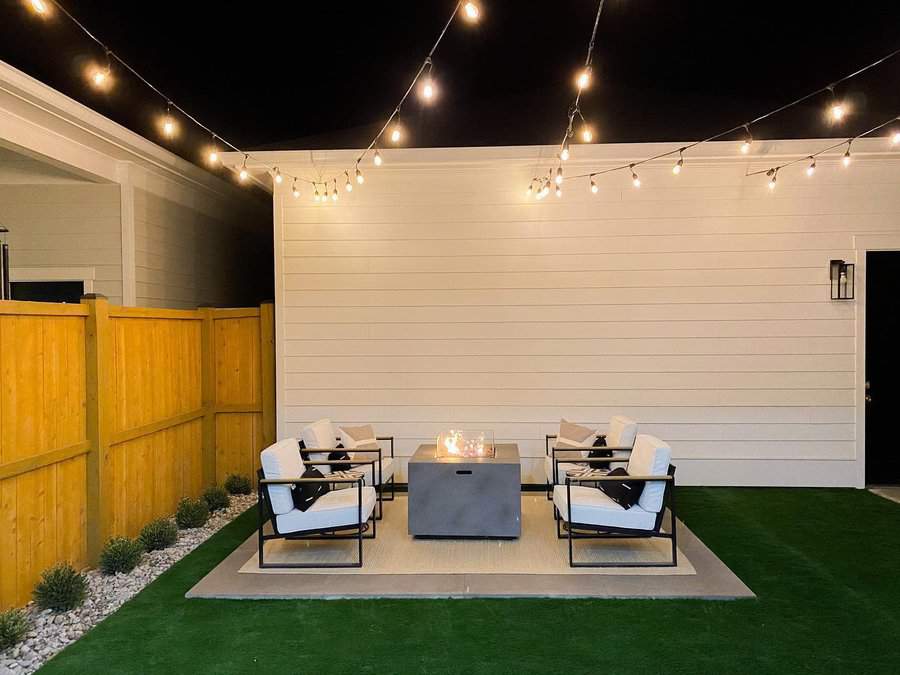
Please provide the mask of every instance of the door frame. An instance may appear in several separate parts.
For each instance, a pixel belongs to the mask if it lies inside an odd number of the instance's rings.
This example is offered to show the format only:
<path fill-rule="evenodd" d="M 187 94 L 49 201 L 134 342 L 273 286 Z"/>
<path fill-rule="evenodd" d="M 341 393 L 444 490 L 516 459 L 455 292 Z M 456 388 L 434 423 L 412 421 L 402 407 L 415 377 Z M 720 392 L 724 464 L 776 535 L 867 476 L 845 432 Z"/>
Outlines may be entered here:
<path fill-rule="evenodd" d="M 854 236 L 853 240 L 856 257 L 855 302 L 856 308 L 856 413 L 855 417 L 856 437 L 856 487 L 866 488 L 866 464 L 865 460 L 866 452 L 865 438 L 866 416 L 865 396 L 866 364 L 866 258 L 868 251 L 893 251 L 900 252 L 900 235 L 864 235 Z"/>

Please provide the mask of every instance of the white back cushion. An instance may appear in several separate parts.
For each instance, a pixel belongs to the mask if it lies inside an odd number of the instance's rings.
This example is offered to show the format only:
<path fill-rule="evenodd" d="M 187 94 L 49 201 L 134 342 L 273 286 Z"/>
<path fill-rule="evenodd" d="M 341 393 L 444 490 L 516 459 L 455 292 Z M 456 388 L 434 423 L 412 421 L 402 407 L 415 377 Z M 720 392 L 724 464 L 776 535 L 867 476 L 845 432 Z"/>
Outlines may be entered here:
<path fill-rule="evenodd" d="M 353 449 L 371 445 L 377 443 L 374 430 L 371 425 L 355 426 L 356 427 L 345 426 L 339 427 L 339 435 L 341 444 L 347 449 Z"/>
<path fill-rule="evenodd" d="M 301 437 L 306 447 L 311 449 L 322 448 L 334 448 L 336 444 L 336 431 L 330 419 L 321 419 L 305 427 L 301 431 Z M 316 461 L 323 461 L 328 459 L 328 453 L 311 453 L 308 459 Z M 332 466 L 322 464 L 313 466 L 323 474 L 332 473 Z"/>
<path fill-rule="evenodd" d="M 658 438 L 645 434 L 638 434 L 626 469 L 629 475 L 650 475 L 659 476 L 667 474 L 671 458 L 671 450 L 669 446 Z M 648 481 L 645 485 L 637 504 L 646 511 L 657 513 L 662 509 L 666 483 L 662 481 Z"/>
<path fill-rule="evenodd" d="M 636 421 L 630 418 L 622 416 L 614 416 L 610 420 L 606 441 L 608 446 L 613 447 L 633 447 L 637 433 L 637 425 Z"/>
<path fill-rule="evenodd" d="M 265 478 L 271 479 L 286 478 L 297 478 L 302 476 L 304 469 L 301 459 L 297 440 L 292 438 L 279 441 L 265 449 L 261 453 L 261 464 Z M 268 492 L 273 512 L 277 515 L 287 513 L 295 508 L 292 493 L 293 485 L 273 485 L 268 487 Z"/>

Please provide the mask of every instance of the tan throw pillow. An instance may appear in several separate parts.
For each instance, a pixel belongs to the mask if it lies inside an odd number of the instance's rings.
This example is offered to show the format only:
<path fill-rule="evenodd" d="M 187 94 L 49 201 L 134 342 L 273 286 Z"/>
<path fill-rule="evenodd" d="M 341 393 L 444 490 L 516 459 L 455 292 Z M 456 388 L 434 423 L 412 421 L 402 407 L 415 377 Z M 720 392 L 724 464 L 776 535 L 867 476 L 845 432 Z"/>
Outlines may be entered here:
<path fill-rule="evenodd" d="M 579 449 L 590 448 L 596 438 L 596 434 L 595 430 L 561 419 L 555 447 Z"/>
<path fill-rule="evenodd" d="M 374 429 L 371 425 L 365 425 L 353 427 L 339 427 L 339 435 L 341 443 L 346 450 L 363 449 L 363 446 L 377 446 Z"/>

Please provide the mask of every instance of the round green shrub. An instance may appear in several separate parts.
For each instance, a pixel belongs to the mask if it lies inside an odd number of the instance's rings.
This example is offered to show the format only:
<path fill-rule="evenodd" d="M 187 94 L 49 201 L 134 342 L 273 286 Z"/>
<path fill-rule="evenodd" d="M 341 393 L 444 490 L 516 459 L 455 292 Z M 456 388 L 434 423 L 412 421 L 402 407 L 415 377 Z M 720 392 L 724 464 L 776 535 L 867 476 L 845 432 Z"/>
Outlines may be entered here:
<path fill-rule="evenodd" d="M 202 499 L 197 499 L 183 498 L 178 504 L 175 516 L 176 523 L 180 529 L 188 529 L 202 527 L 207 521 L 209 517 L 209 509 L 206 502 Z"/>
<path fill-rule="evenodd" d="M 139 563 L 144 552 L 144 548 L 140 541 L 123 537 L 113 537 L 106 544 L 100 554 L 99 567 L 102 573 L 106 575 L 131 572 Z"/>
<path fill-rule="evenodd" d="M 50 609 L 56 611 L 65 611 L 73 609 L 81 605 L 85 600 L 87 593 L 87 579 L 68 563 L 58 563 L 43 572 L 40 579 L 33 592 L 33 596 L 38 606 L 42 609 Z"/>
<path fill-rule="evenodd" d="M 0 613 L 0 652 L 9 648 L 21 641 L 30 628 L 29 622 L 24 612 L 19 609 L 10 609 Z"/>
<path fill-rule="evenodd" d="M 231 474 L 225 479 L 224 486 L 227 492 L 232 495 L 250 495 L 252 488 L 251 480 L 246 476 L 235 474 Z"/>
<path fill-rule="evenodd" d="M 150 522 L 144 526 L 139 535 L 139 540 L 147 552 L 151 551 L 164 549 L 176 543 L 178 529 L 175 523 L 171 519 L 165 518 L 161 518 Z"/>
<path fill-rule="evenodd" d="M 204 490 L 202 497 L 211 513 L 226 508 L 230 505 L 230 498 L 225 489 L 220 486 L 212 486 Z"/>

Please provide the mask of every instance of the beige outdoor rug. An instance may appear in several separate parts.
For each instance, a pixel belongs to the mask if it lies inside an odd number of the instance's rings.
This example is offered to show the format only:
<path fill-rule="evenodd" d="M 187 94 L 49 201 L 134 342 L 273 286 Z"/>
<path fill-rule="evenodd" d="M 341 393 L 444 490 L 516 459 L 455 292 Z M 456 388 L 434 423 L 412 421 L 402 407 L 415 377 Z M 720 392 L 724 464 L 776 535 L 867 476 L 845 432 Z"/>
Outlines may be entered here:
<path fill-rule="evenodd" d="M 643 575 L 654 576 L 695 575 L 695 568 L 679 548 L 677 567 L 659 568 L 571 568 L 568 563 L 568 542 L 557 538 L 551 503 L 541 494 L 523 493 L 522 498 L 522 536 L 516 540 L 451 540 L 415 539 L 407 533 L 407 499 L 399 494 L 395 502 L 385 502 L 385 518 L 377 523 L 377 539 L 364 541 L 364 566 L 360 569 L 259 569 L 256 551 L 238 570 L 243 574 L 288 575 L 419 575 L 423 574 L 440 575 Z M 671 541 L 662 539 L 644 540 L 581 540 L 575 542 L 576 560 L 596 562 L 648 562 L 669 560 Z M 353 541 L 293 541 L 276 540 L 266 543 L 266 562 L 348 562 L 356 559 L 357 542 Z"/>

